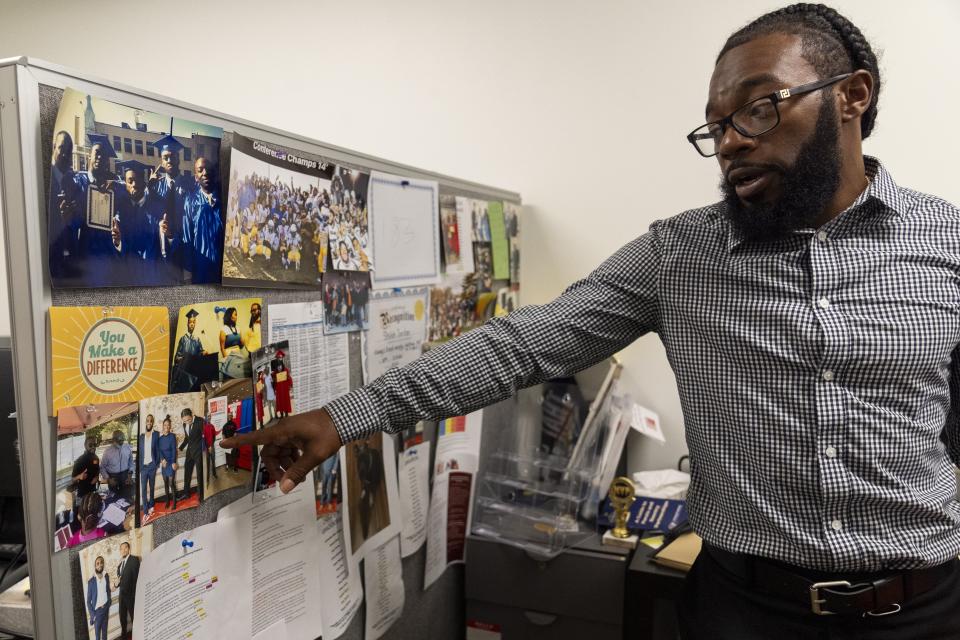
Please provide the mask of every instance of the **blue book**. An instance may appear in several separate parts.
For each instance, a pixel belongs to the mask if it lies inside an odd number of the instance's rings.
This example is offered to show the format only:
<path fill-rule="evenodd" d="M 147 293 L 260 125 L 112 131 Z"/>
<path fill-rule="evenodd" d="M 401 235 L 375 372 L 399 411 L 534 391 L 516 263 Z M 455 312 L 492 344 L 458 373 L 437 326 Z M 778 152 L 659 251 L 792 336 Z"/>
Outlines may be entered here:
<path fill-rule="evenodd" d="M 626 526 L 630 531 L 658 532 L 665 533 L 685 523 L 688 518 L 684 500 L 643 497 L 638 497 L 631 506 Z M 606 499 L 598 516 L 598 524 L 608 527 L 614 527 L 614 510 L 608 498 Z"/>

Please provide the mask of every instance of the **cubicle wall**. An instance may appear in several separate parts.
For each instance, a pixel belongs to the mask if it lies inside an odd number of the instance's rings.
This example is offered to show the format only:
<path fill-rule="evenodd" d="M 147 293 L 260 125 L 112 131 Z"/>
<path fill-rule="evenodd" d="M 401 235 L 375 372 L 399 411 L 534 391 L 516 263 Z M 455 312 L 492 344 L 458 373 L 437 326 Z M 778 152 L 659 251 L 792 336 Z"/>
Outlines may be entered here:
<path fill-rule="evenodd" d="M 160 304 L 168 307 L 173 327 L 181 304 L 258 295 L 264 299 L 263 327 L 267 325 L 271 303 L 317 300 L 319 291 L 239 288 L 203 285 L 143 289 L 51 290 L 47 266 L 45 192 L 48 181 L 52 131 L 63 89 L 68 86 L 111 101 L 209 124 L 243 135 L 300 149 L 353 167 L 439 181 L 441 193 L 517 202 L 520 195 L 394 163 L 96 78 L 40 61 L 21 58 L 0 61 L 0 209 L 4 225 L 16 389 L 21 457 L 36 638 L 66 640 L 86 637 L 87 629 L 79 583 L 79 561 L 76 549 L 52 554 L 52 503 L 54 492 L 55 421 L 48 417 L 50 361 L 47 310 L 52 305 L 106 306 Z M 462 635 L 462 568 L 451 570 L 427 592 L 422 592 L 424 550 L 403 561 L 406 596 L 404 617 L 389 633 L 392 638 L 448 638 Z M 235 488 L 209 498 L 201 507 L 162 518 L 154 524 L 154 541 L 158 545 L 178 533 L 215 520 L 219 508 L 241 496 L 248 488 Z M 359 334 L 350 339 L 351 389 L 361 384 Z M 363 617 L 359 613 L 344 638 L 362 638 Z M 505 422 L 498 417 L 509 411 L 509 401 L 484 420 L 491 427 Z"/>

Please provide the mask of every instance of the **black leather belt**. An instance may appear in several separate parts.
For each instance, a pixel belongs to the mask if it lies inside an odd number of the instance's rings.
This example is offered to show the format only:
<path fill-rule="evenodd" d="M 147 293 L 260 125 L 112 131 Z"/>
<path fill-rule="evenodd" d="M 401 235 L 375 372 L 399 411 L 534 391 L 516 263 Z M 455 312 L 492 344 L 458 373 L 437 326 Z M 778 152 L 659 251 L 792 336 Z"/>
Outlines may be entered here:
<path fill-rule="evenodd" d="M 716 563 L 748 585 L 789 600 L 809 603 L 812 613 L 818 615 L 886 615 L 897 613 L 906 602 L 931 589 L 947 577 L 954 568 L 957 559 L 932 567 L 889 573 L 864 573 L 830 577 L 825 574 L 753 556 L 726 551 L 703 542 L 703 548 Z"/>

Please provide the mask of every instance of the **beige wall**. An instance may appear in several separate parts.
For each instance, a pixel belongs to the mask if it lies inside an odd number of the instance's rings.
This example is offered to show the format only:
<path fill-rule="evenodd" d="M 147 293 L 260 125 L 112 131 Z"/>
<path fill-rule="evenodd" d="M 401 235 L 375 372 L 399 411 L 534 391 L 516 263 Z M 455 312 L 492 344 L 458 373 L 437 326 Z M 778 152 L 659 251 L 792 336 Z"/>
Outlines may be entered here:
<path fill-rule="evenodd" d="M 323 2 L 259 1 L 207 2 L 171 0 L 155 6 L 113 2 L 11 1 L 0 2 L 0 56 L 26 54 L 66 64 L 86 72 L 372 154 L 521 192 L 528 207 L 523 224 L 523 297 L 526 302 L 547 301 L 657 219 L 716 199 L 716 165 L 695 155 L 682 137 L 701 119 L 713 58 L 730 31 L 779 4 L 762 0 L 673 2 L 544 0 Z M 840 0 L 833 4 L 857 23 L 883 53 L 884 87 L 878 126 L 865 151 L 880 156 L 900 183 L 960 202 L 955 155 L 960 148 L 960 75 L 956 70 L 956 35 L 960 29 L 960 4 L 954 0 Z M 633 441 L 631 460 L 648 467 L 671 466 L 685 449 L 676 385 L 657 338 L 649 335 L 623 352 L 627 380 L 636 398 L 661 414 L 668 445 Z M 169 41 L 157 36 L 160 22 L 168 23 Z M 171 67 L 163 67 L 165 51 L 170 51 Z"/>

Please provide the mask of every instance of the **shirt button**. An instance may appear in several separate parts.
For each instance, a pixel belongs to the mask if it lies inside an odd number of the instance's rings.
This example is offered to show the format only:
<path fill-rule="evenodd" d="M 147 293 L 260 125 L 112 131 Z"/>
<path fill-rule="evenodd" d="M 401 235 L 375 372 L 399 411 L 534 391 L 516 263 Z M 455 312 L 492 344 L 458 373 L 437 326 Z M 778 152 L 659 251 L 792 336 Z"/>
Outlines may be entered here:
<path fill-rule="evenodd" d="M 829 458 L 835 458 L 837 454 L 837 451 L 835 447 L 830 446 L 825 449 L 825 455 Z"/>
<path fill-rule="evenodd" d="M 818 305 L 823 309 L 829 308 L 830 304 L 829 300 L 825 297 L 821 297 L 818 301 Z"/>
<path fill-rule="evenodd" d="M 816 236 L 819 241 L 822 242 L 826 242 L 828 236 L 827 232 L 823 231 L 819 231 Z"/>
<path fill-rule="evenodd" d="M 837 519 L 836 519 L 831 522 L 831 526 L 834 530 L 838 531 L 842 529 L 842 525 L 843 526 L 841 521 Z"/>
<path fill-rule="evenodd" d="M 822 376 L 823 380 L 828 381 L 828 382 L 833 380 L 834 378 L 834 373 L 830 370 L 826 370 L 822 372 Z"/>

